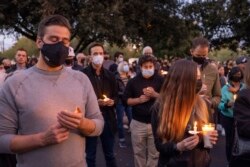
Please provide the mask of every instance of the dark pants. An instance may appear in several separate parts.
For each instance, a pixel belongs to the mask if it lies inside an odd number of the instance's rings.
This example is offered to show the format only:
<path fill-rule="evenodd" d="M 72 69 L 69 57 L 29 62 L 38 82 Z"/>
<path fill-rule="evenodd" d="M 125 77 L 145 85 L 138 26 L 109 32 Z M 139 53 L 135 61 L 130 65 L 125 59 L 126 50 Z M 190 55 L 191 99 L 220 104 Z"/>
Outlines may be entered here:
<path fill-rule="evenodd" d="M 245 158 L 242 159 L 238 157 L 232 157 L 230 163 L 229 162 L 229 167 L 249 167 L 250 165 L 250 158 L 248 159 L 243 159 Z"/>
<path fill-rule="evenodd" d="M 234 121 L 233 118 L 228 117 L 223 115 L 222 113 L 221 116 L 221 123 L 225 130 L 226 140 L 226 153 L 227 161 L 230 162 L 232 152 L 233 140 L 234 125 Z"/>
<path fill-rule="evenodd" d="M 118 131 L 119 139 L 123 139 L 125 138 L 123 124 L 123 120 L 124 112 L 125 112 L 128 119 L 130 125 L 130 123 L 132 118 L 132 114 L 131 107 L 129 106 L 125 106 L 121 103 L 123 102 L 119 102 L 116 106 L 117 119 Z"/>
<path fill-rule="evenodd" d="M 213 120 L 216 125 L 219 124 L 221 124 L 221 119 L 220 121 L 221 117 L 221 113 L 219 109 L 217 107 L 214 111 L 213 116 Z"/>
<path fill-rule="evenodd" d="M 16 158 L 15 154 L 0 154 L 0 167 L 16 167 Z"/>
<path fill-rule="evenodd" d="M 106 166 L 109 167 L 117 167 L 116 162 L 114 155 L 114 135 L 111 130 L 109 123 L 105 122 L 103 131 L 100 137 L 103 151 L 106 162 Z M 98 137 L 87 137 L 86 140 L 86 159 L 88 167 L 96 167 L 96 159 L 97 141 Z"/>

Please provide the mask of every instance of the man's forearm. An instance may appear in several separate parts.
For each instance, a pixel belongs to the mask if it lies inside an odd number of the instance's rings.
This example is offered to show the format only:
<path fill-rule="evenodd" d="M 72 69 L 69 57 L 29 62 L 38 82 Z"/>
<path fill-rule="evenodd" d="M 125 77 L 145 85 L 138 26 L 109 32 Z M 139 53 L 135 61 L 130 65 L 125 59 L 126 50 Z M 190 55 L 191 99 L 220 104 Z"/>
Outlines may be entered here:
<path fill-rule="evenodd" d="M 140 98 L 128 98 L 127 103 L 129 106 L 133 106 L 141 103 Z"/>
<path fill-rule="evenodd" d="M 26 135 L 17 135 L 11 140 L 10 145 L 10 150 L 14 153 L 21 153 L 33 150 L 39 148 L 43 146 L 42 138 L 41 135 L 43 134 L 39 133 L 38 134 Z"/>

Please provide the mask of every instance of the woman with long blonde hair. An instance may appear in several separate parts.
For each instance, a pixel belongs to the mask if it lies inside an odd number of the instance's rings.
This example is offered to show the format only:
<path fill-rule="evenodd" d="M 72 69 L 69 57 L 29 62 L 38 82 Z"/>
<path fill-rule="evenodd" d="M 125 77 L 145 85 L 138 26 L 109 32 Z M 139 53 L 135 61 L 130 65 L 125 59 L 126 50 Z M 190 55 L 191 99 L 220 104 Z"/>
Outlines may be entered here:
<path fill-rule="evenodd" d="M 201 125 L 207 123 L 208 123 L 209 117 L 207 106 L 205 102 L 199 94 L 198 94 L 202 87 L 202 83 L 199 70 L 196 63 L 188 60 L 178 60 L 170 69 L 167 75 L 164 83 L 161 89 L 160 94 L 152 113 L 152 124 L 156 147 L 160 154 L 158 166 L 161 167 L 167 166 L 168 167 L 176 166 L 181 167 L 204 167 L 209 166 L 210 157 L 206 149 L 203 148 L 202 138 L 197 135 L 192 135 L 188 134 L 188 130 L 192 130 L 195 120 L 198 126 L 198 131 L 201 130 Z M 217 131 L 215 130 L 210 137 L 210 141 L 215 145 L 217 138 Z"/>

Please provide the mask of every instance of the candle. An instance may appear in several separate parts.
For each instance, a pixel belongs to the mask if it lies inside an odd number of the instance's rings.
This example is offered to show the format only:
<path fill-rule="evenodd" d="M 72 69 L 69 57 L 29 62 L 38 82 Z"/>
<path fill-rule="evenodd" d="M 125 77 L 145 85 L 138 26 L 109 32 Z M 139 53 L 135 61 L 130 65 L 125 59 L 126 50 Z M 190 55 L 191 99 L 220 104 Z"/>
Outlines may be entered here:
<path fill-rule="evenodd" d="M 205 74 L 203 74 L 203 82 L 205 82 L 205 78 L 206 78 Z"/>
<path fill-rule="evenodd" d="M 204 143 L 204 147 L 207 148 L 212 148 L 213 146 L 209 138 L 211 137 L 208 137 L 212 134 L 210 133 L 215 130 L 215 125 L 211 123 L 210 124 L 206 124 L 202 126 L 203 137 Z"/>
<path fill-rule="evenodd" d="M 233 96 L 234 102 L 236 100 L 237 96 L 237 94 L 234 94 Z"/>
<path fill-rule="evenodd" d="M 197 130 L 197 121 L 194 122 L 193 130 L 191 130 L 187 131 L 191 134 L 195 135 L 199 133 Z"/>
<path fill-rule="evenodd" d="M 197 133 L 197 121 L 194 122 L 194 126 L 193 129 L 194 127 L 194 132 Z"/>
<path fill-rule="evenodd" d="M 202 130 L 205 131 L 205 132 L 214 130 L 214 128 L 215 128 L 213 124 L 205 124 L 204 126 L 203 124 Z"/>
<path fill-rule="evenodd" d="M 106 95 L 103 95 L 104 99 L 104 101 L 108 101 L 109 99 L 109 97 L 108 99 Z"/>
<path fill-rule="evenodd" d="M 163 75 L 167 75 L 169 73 L 167 71 L 161 70 L 161 74 Z"/>

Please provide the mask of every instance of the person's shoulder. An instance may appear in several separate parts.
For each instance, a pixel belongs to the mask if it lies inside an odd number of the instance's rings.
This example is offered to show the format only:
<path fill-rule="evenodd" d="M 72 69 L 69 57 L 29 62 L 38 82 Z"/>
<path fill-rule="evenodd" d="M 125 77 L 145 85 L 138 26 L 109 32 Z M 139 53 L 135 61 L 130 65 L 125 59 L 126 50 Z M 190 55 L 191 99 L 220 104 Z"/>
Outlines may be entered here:
<path fill-rule="evenodd" d="M 211 72 L 218 73 L 218 70 L 216 66 L 209 62 L 208 62 L 206 66 L 205 65 L 205 70 L 206 68 L 208 72 Z"/>
<path fill-rule="evenodd" d="M 227 84 L 225 84 L 222 88 L 221 87 L 222 91 L 228 90 L 229 86 L 230 87 L 229 83 Z"/>
<path fill-rule="evenodd" d="M 103 67 L 103 71 L 106 76 L 110 77 L 115 79 L 115 73 L 112 72 L 104 68 Z"/>
<path fill-rule="evenodd" d="M 32 69 L 30 68 L 31 69 L 21 70 L 17 70 L 8 74 L 7 75 L 5 78 L 4 84 L 7 85 L 11 86 L 12 87 L 20 87 L 17 85 L 20 85 L 26 81 L 27 81 L 28 78 L 32 77 Z"/>
<path fill-rule="evenodd" d="M 244 89 L 240 90 L 239 95 L 240 96 L 246 97 L 250 99 L 250 88 L 242 88 Z"/>
<path fill-rule="evenodd" d="M 23 70 L 18 70 L 8 73 L 5 79 L 6 81 L 9 80 L 14 80 L 19 81 L 23 79 L 21 78 L 24 78 L 30 75 L 31 72 L 32 74 L 32 70 L 30 67 L 29 69 Z"/>
<path fill-rule="evenodd" d="M 71 69 L 67 68 L 65 70 L 67 74 L 75 78 L 81 79 L 79 80 L 86 79 L 87 78 L 86 74 L 81 71 Z"/>
<path fill-rule="evenodd" d="M 80 71 L 84 73 L 85 73 L 90 70 L 90 66 L 88 66 L 86 67 L 81 70 Z"/>

